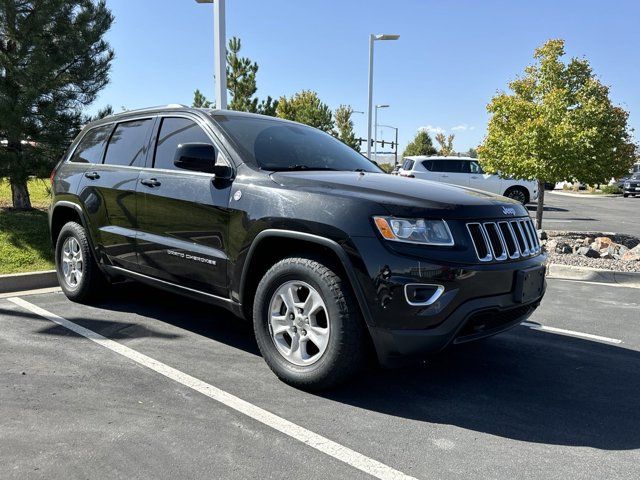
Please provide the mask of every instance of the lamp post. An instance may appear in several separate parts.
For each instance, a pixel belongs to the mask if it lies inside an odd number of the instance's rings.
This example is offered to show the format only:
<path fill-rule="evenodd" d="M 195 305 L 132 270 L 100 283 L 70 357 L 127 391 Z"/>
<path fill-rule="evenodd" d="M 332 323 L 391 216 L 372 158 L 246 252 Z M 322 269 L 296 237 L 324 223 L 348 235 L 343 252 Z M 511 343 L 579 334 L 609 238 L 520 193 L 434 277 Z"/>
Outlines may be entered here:
<path fill-rule="evenodd" d="M 197 3 L 214 3 L 214 46 L 214 74 L 216 81 L 215 85 L 216 103 L 216 108 L 221 109 L 227 109 L 227 103 L 226 68 L 226 50 L 225 5 L 225 0 L 196 0 Z"/>
<path fill-rule="evenodd" d="M 374 126 L 375 124 L 374 131 L 374 159 L 377 163 L 377 132 L 378 124 L 377 119 L 378 113 L 378 109 L 383 108 L 387 108 L 390 106 L 387 104 L 381 104 L 379 105 L 375 105 L 375 117 Z"/>
<path fill-rule="evenodd" d="M 393 34 L 371 34 L 369 38 L 369 72 L 368 95 L 368 111 L 367 134 L 367 158 L 371 159 L 371 141 L 372 119 L 373 97 L 373 72 L 374 50 L 374 41 L 392 40 L 396 40 L 401 36 Z"/>
<path fill-rule="evenodd" d="M 394 154 L 395 156 L 394 163 L 394 167 L 397 166 L 398 160 L 397 156 L 398 148 L 398 129 L 399 128 L 388 125 L 379 125 L 382 127 L 390 128 L 395 130 L 395 150 Z"/>

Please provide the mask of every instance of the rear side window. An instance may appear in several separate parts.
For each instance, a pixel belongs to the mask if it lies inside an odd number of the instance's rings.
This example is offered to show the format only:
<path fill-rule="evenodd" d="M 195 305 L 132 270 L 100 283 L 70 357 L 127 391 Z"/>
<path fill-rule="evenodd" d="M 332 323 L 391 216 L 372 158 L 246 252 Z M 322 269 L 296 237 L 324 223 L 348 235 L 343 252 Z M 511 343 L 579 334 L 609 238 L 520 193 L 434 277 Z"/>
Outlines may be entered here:
<path fill-rule="evenodd" d="M 433 160 L 427 160 L 422 162 L 422 165 L 425 169 L 429 171 L 433 171 Z"/>
<path fill-rule="evenodd" d="M 438 172 L 457 173 L 461 173 L 468 172 L 468 166 L 463 165 L 467 162 L 455 160 L 433 160 L 431 171 Z"/>
<path fill-rule="evenodd" d="M 404 170 L 412 170 L 415 162 L 414 161 L 414 160 L 409 159 L 405 159 L 403 163 L 402 168 Z"/>
<path fill-rule="evenodd" d="M 116 127 L 109 141 L 104 163 L 111 165 L 144 167 L 148 137 L 152 124 L 152 119 L 145 119 L 119 123 Z"/>
<path fill-rule="evenodd" d="M 201 143 L 212 144 L 210 139 L 200 126 L 193 121 L 185 118 L 169 117 L 165 117 L 162 121 L 156 147 L 154 163 L 154 168 L 167 169 L 180 169 L 174 165 L 175 155 L 178 145 L 188 143 Z"/>
<path fill-rule="evenodd" d="M 106 142 L 114 125 L 110 124 L 90 129 L 84 136 L 78 145 L 69 161 L 77 163 L 102 163 L 102 158 Z"/>

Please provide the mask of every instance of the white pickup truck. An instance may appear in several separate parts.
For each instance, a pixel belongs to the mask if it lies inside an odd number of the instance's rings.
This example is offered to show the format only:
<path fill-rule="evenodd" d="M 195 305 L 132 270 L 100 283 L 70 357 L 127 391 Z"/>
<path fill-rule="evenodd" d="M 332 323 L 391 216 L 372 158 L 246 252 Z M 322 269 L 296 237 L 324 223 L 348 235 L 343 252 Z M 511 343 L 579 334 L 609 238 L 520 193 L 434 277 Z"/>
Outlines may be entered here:
<path fill-rule="evenodd" d="M 473 188 L 499 194 L 516 200 L 524 204 L 537 200 L 538 194 L 537 181 L 519 180 L 492 174 L 485 173 L 476 159 L 468 157 L 418 156 L 408 156 L 403 159 L 402 167 L 398 170 L 398 175 L 411 178 L 415 178 L 435 181 Z"/>

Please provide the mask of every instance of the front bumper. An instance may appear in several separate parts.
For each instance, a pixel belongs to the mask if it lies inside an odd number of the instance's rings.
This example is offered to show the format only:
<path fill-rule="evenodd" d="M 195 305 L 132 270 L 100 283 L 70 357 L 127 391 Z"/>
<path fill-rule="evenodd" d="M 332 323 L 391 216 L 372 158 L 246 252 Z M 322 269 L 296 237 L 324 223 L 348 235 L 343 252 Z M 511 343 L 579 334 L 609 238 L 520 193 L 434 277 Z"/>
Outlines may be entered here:
<path fill-rule="evenodd" d="M 466 265 L 446 264 L 442 261 L 436 262 L 394 252 L 385 246 L 376 238 L 361 238 L 354 239 L 356 248 L 363 255 L 359 258 L 364 264 L 357 272 L 360 285 L 367 300 L 369 312 L 368 327 L 380 363 L 386 366 L 393 366 L 405 362 L 407 358 L 436 353 L 451 344 L 466 342 L 493 335 L 519 324 L 531 315 L 542 299 L 546 285 L 537 298 L 530 298 L 524 303 L 518 300 L 516 293 L 518 271 L 543 266 L 547 258 L 543 254 L 518 261 Z M 432 304 L 419 306 L 410 304 L 405 295 L 405 284 L 423 284 L 440 285 L 445 288 L 443 294 Z"/>
<path fill-rule="evenodd" d="M 625 186 L 623 189 L 624 193 L 630 195 L 639 195 L 640 197 L 640 183 L 632 183 L 628 186 Z"/>

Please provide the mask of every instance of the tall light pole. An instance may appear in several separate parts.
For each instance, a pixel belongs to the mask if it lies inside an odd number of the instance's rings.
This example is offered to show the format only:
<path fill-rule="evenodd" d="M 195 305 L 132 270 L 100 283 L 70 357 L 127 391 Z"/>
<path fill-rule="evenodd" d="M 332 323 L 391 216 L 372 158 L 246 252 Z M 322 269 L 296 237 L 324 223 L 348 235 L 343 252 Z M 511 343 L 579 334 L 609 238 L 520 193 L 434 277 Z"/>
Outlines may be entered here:
<path fill-rule="evenodd" d="M 214 61 L 215 90 L 216 100 L 216 108 L 221 109 L 227 109 L 227 103 L 226 66 L 226 41 L 225 12 L 225 0 L 196 0 L 197 3 L 214 3 Z"/>
<path fill-rule="evenodd" d="M 378 114 L 378 109 L 383 108 L 387 108 L 390 106 L 387 104 L 381 104 L 379 105 L 375 105 L 375 111 L 374 132 L 374 159 L 377 163 L 377 132 L 378 124 L 377 120 Z"/>
<path fill-rule="evenodd" d="M 398 144 L 398 129 L 399 128 L 388 125 L 379 125 L 382 127 L 390 128 L 395 130 L 395 150 L 394 155 L 395 153 L 394 167 L 397 166 L 398 158 L 397 160 Z"/>
<path fill-rule="evenodd" d="M 377 35 L 371 34 L 369 38 L 369 72 L 368 95 L 368 111 L 367 134 L 367 158 L 371 159 L 371 140 L 372 120 L 373 98 L 373 73 L 374 51 L 374 42 L 380 40 L 396 40 L 401 36 L 393 34 L 379 34 Z"/>

